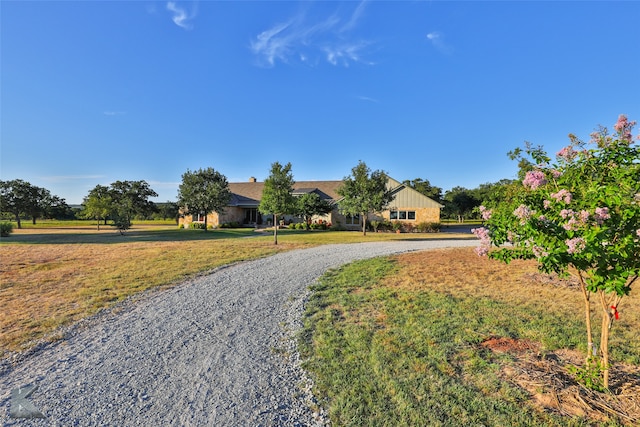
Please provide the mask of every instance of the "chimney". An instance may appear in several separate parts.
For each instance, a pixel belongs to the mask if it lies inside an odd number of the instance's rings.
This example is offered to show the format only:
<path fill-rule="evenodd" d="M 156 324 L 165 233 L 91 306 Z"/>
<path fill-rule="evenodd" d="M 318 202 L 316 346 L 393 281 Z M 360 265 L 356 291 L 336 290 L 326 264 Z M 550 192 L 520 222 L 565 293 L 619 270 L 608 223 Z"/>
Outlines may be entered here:
<path fill-rule="evenodd" d="M 250 177 L 249 180 L 249 182 L 253 183 L 257 182 L 256 178 L 254 177 Z"/>

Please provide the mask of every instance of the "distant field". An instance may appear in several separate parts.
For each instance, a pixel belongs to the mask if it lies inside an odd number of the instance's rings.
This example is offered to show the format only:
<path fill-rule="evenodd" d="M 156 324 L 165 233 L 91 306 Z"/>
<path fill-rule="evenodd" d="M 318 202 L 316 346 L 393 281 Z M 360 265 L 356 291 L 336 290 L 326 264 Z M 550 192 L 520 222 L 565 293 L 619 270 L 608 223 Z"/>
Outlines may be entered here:
<path fill-rule="evenodd" d="M 75 322 L 130 296 L 154 287 L 170 286 L 188 277 L 226 264 L 265 256 L 279 252 L 322 244 L 413 238 L 443 238 L 445 234 L 411 234 L 369 233 L 365 238 L 359 232 L 315 232 L 279 230 L 279 245 L 274 245 L 272 233 L 256 233 L 252 229 L 180 230 L 175 224 L 137 223 L 122 236 L 109 225 L 98 231 L 94 225 L 74 225 L 66 223 L 16 230 L 10 237 L 0 239 L 0 303 L 4 309 L 0 313 L 0 357 L 7 352 L 21 350 L 32 346 L 34 341 L 42 338 L 55 339 L 57 328 Z M 469 236 L 446 233 L 447 238 L 469 238 Z"/>

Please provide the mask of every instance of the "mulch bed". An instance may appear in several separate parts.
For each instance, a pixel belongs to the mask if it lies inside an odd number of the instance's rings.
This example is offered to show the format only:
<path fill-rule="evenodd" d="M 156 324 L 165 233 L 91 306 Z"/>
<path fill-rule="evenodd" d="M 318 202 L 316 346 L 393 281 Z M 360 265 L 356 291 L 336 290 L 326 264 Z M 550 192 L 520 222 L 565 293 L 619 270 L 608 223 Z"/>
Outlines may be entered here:
<path fill-rule="evenodd" d="M 497 353 L 507 353 L 514 358 L 514 363 L 502 368 L 502 376 L 509 381 L 526 390 L 530 395 L 534 404 L 545 411 L 551 411 L 568 416 L 579 416 L 586 417 L 593 421 L 594 425 L 612 418 L 618 419 L 624 425 L 640 425 L 640 367 L 617 364 L 613 365 L 610 374 L 610 392 L 602 393 L 591 390 L 576 382 L 568 370 L 569 366 L 583 366 L 584 356 L 575 351 L 563 350 L 547 353 L 541 353 L 539 344 L 531 341 L 500 337 L 494 337 L 481 342 L 481 346 Z"/>

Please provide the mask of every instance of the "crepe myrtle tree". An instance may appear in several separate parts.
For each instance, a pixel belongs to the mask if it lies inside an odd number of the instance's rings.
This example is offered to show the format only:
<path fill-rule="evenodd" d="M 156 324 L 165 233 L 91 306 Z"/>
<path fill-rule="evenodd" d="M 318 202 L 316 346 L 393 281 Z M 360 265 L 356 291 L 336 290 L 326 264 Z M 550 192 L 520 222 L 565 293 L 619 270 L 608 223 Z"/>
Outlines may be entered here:
<path fill-rule="evenodd" d="M 278 244 L 277 238 L 278 222 L 278 216 L 288 214 L 295 213 L 296 209 L 296 200 L 293 194 L 293 186 L 295 182 L 291 170 L 291 162 L 283 166 L 278 161 L 271 164 L 271 171 L 269 176 L 265 181 L 261 201 L 258 210 L 263 214 L 273 214 L 274 236 L 274 244 Z"/>
<path fill-rule="evenodd" d="M 360 215 L 362 220 L 362 227 L 363 235 L 366 235 L 366 226 L 368 214 L 380 212 L 387 208 L 392 199 L 392 195 L 387 188 L 387 176 L 384 171 L 378 170 L 371 172 L 370 168 L 363 161 L 359 161 L 358 165 L 352 168 L 352 174 L 344 178 L 342 186 L 337 190 L 338 194 L 344 198 L 339 203 L 339 208 L 342 213 L 346 215 Z"/>
<path fill-rule="evenodd" d="M 224 175 L 210 167 L 206 169 L 200 169 L 193 172 L 189 170 L 182 175 L 182 182 L 179 187 L 178 196 L 178 204 L 184 214 L 203 214 L 205 219 L 204 227 L 204 231 L 207 232 L 207 217 L 210 212 L 216 212 L 220 214 L 224 212 L 224 208 L 229 205 L 232 196 L 227 179 Z"/>
<path fill-rule="evenodd" d="M 586 366 L 581 372 L 597 372 L 596 379 L 591 385 L 593 389 L 606 390 L 609 386 L 609 334 L 618 319 L 624 315 L 622 303 L 624 296 L 629 294 L 640 273 L 640 149 L 631 133 L 635 123 L 622 114 L 615 125 L 613 135 L 603 126 L 591 135 L 590 145 L 569 134 L 570 144 L 558 152 L 553 163 L 542 147 L 526 146 L 525 150 L 518 149 L 510 153 L 511 158 L 520 160 L 521 165 L 532 165 L 523 175 L 523 179 L 512 187 L 510 197 L 501 203 L 480 209 L 487 226 L 473 230 L 482 242 L 477 253 L 508 263 L 515 259 L 535 259 L 541 271 L 575 276 L 579 282 L 585 310 L 587 357 Z M 594 341 L 592 329 L 592 305 L 601 317 L 599 347 Z M 499 249 L 489 251 L 492 245 Z"/>

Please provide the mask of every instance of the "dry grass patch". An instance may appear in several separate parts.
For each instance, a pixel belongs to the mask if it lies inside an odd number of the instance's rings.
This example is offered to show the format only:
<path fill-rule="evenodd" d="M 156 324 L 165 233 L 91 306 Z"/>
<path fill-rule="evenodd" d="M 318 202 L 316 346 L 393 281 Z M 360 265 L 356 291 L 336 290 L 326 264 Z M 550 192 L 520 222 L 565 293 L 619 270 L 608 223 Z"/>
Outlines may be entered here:
<path fill-rule="evenodd" d="M 276 247 L 270 242 L 259 239 L 225 239 L 221 240 L 133 242 L 106 244 L 0 244 L 0 299 L 3 308 L 0 313 L 0 355 L 8 351 L 18 351 L 30 346 L 30 342 L 53 332 L 58 327 L 76 321 L 129 296 L 153 287 L 172 284 L 190 275 L 212 269 L 225 264 L 263 256 L 298 247 L 295 243 L 284 243 Z"/>
<path fill-rule="evenodd" d="M 397 258 L 402 268 L 402 274 L 390 279 L 389 286 L 418 291 L 423 288 L 427 288 L 451 295 L 472 295 L 480 297 L 486 297 L 513 305 L 528 305 L 556 313 L 559 318 L 584 319 L 583 302 L 576 283 L 570 279 L 560 279 L 556 276 L 540 273 L 532 261 L 514 261 L 508 265 L 476 255 L 472 249 L 449 249 L 405 254 Z M 615 330 L 614 335 L 640 327 L 640 293 L 638 289 L 634 289 L 630 296 L 624 298 L 619 308 L 620 319 L 614 326 Z M 633 352 L 640 355 L 640 342 L 635 335 L 630 335 Z M 635 362 L 640 363 L 640 358 Z"/>

